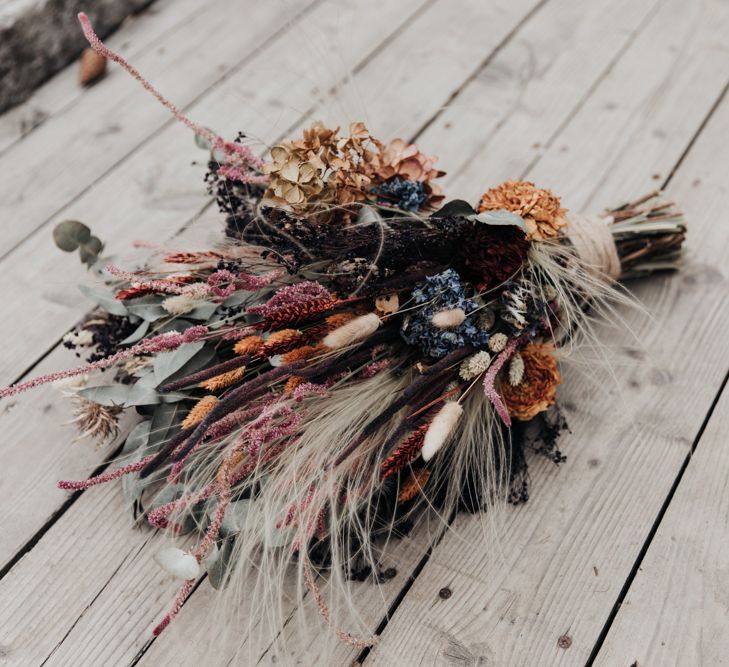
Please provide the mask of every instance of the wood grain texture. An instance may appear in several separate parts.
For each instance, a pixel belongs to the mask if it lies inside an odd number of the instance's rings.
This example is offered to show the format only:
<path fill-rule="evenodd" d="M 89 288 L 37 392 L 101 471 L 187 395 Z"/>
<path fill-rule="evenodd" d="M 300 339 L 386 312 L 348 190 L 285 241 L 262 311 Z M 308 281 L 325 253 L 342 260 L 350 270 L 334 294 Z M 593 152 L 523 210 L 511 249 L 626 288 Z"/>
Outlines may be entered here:
<path fill-rule="evenodd" d="M 119 68 L 110 66 L 111 76 L 86 91 L 84 104 L 72 106 L 50 119 L 0 158 L 0 166 L 6 174 L 0 183 L 0 199 L 5 217 L 18 222 L 0 227 L 0 258 L 30 234 L 39 229 L 63 206 L 85 191 L 124 157 L 141 146 L 162 127 L 175 122 L 168 111 L 144 98 L 137 82 Z M 282 12 L 276 3 L 253 3 L 245 7 L 245 18 L 235 30 L 230 30 L 230 15 L 241 5 L 235 0 L 214 0 L 195 20 L 184 23 L 175 31 L 159 39 L 156 48 L 140 53 L 135 66 L 181 109 L 185 108 L 235 70 L 312 1 L 310 0 L 287 0 L 288 12 Z M 38 196 L 38 183 L 42 183 L 43 196 Z"/>
<path fill-rule="evenodd" d="M 729 635 L 726 631 L 726 620 L 729 614 L 729 483 L 726 478 L 729 467 L 729 393 L 725 389 L 653 540 L 594 664 L 603 667 L 619 664 L 658 665 L 725 665 L 729 654 Z"/>
<path fill-rule="evenodd" d="M 727 322 L 726 235 L 714 222 L 726 207 L 726 188 L 716 167 L 729 157 L 722 148 L 709 165 L 696 145 L 669 190 L 684 206 L 691 226 L 690 259 L 680 276 L 655 279 L 635 288 L 653 319 L 634 313 L 622 313 L 638 340 L 627 333 L 603 328 L 614 373 L 589 368 L 570 368 L 565 372 L 561 394 L 573 432 L 562 441 L 569 461 L 558 470 L 543 461 L 532 467 L 533 495 L 527 506 L 506 511 L 501 540 L 487 551 L 478 539 L 478 519 L 458 519 L 462 540 L 443 540 L 392 620 L 370 662 L 375 665 L 407 660 L 406 664 L 458 664 L 457 660 L 503 664 L 584 664 L 674 480 L 729 365 L 729 357 L 719 340 Z M 669 174 L 704 118 L 697 112 L 692 129 L 685 124 L 685 107 L 672 124 L 661 100 L 671 107 L 681 93 L 670 88 L 696 85 L 679 72 L 697 62 L 718 58 L 722 66 L 707 63 L 706 72 L 723 71 L 710 85 L 703 79 L 704 115 L 724 89 L 727 54 L 715 45 L 727 16 L 717 4 L 710 13 L 667 3 L 571 122 L 526 176 L 569 191 L 578 202 L 610 196 L 592 188 L 602 171 L 601 154 L 640 153 L 642 137 L 652 144 L 655 119 L 670 136 L 647 172 L 643 164 L 621 163 L 622 179 L 634 192 L 650 188 L 654 169 Z M 584 133 L 596 104 L 608 105 L 611 89 L 620 102 L 619 113 L 599 118 L 591 134 Z M 692 43 L 705 52 L 678 53 L 664 29 L 669 24 L 678 35 L 692 33 Z M 699 139 L 701 145 L 719 144 L 727 114 L 719 113 Z M 437 591 L 446 584 L 455 592 L 447 602 L 438 600 Z M 566 633 L 571 637 L 570 649 L 559 648 L 556 641 Z M 617 81 L 633 80 L 635 88 L 619 90 Z M 572 161 L 573 146 L 590 161 Z M 673 56 L 659 56 L 661 43 Z M 472 541 L 472 548 L 463 548 L 463 537 Z M 678 353 L 690 345 L 691 355 Z"/>
<path fill-rule="evenodd" d="M 32 133 L 41 125 L 56 115 L 67 111 L 72 106 L 83 102 L 87 90 L 78 84 L 79 68 L 74 64 L 61 71 L 39 87 L 25 102 L 0 115 L 0 156 L 10 147 Z M 179 29 L 181 25 L 196 18 L 204 9 L 197 0 L 160 0 L 145 10 L 128 18 L 105 41 L 112 49 L 121 50 L 134 61 L 145 52 L 155 48 L 159 40 Z"/>

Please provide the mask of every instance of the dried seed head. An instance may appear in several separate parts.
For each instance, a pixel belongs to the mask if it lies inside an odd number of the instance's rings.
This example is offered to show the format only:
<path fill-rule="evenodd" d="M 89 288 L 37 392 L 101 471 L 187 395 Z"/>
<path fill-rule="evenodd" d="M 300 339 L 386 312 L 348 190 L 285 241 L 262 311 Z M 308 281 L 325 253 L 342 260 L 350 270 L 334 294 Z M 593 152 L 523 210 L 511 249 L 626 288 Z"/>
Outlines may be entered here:
<path fill-rule="evenodd" d="M 182 423 L 183 428 L 189 428 L 198 424 L 210 413 L 215 406 L 218 400 L 216 397 L 211 395 L 212 396 L 205 396 L 198 401 L 189 412 Z"/>
<path fill-rule="evenodd" d="M 505 348 L 508 341 L 506 334 L 500 333 L 496 333 L 490 337 L 489 342 L 489 349 L 493 352 L 497 353 L 502 351 Z"/>

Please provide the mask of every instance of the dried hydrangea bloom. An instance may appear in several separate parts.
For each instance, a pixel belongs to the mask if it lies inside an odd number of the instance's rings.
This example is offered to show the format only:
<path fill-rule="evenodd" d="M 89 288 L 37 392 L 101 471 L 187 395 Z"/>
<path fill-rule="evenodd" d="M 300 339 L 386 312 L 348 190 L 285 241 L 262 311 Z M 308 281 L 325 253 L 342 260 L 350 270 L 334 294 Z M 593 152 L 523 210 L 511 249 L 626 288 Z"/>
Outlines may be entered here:
<path fill-rule="evenodd" d="M 528 421 L 555 403 L 556 389 L 560 382 L 560 374 L 554 354 L 555 348 L 552 344 L 530 343 L 520 350 L 519 354 L 523 363 L 523 378 L 519 384 L 512 385 L 507 376 L 500 386 L 501 392 L 510 416 L 521 421 Z"/>
<path fill-rule="evenodd" d="M 566 209 L 562 208 L 560 199 L 547 189 L 537 188 L 533 183 L 525 181 L 509 181 L 488 190 L 482 195 L 478 211 L 505 210 L 518 214 L 523 218 L 527 228 L 529 240 L 544 241 L 557 237 L 559 231 L 566 223 L 565 217 Z"/>

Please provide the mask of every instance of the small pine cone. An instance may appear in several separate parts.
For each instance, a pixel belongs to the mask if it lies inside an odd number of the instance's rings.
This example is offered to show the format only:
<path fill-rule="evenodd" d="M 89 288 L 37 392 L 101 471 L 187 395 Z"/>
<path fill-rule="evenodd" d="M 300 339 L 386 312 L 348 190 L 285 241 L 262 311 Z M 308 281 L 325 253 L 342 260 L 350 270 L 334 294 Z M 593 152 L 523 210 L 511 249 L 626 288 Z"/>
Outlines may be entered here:
<path fill-rule="evenodd" d="M 430 476 L 430 471 L 426 468 L 420 468 L 422 469 L 412 471 L 401 487 L 398 497 L 398 502 L 404 503 L 413 499 L 416 495 L 422 491 Z"/>
<path fill-rule="evenodd" d="M 182 428 L 189 428 L 198 424 L 210 413 L 217 403 L 218 399 L 214 396 L 210 395 L 202 398 L 194 405 L 185 418 L 182 423 Z"/>
<path fill-rule="evenodd" d="M 253 336 L 248 336 L 238 341 L 233 348 L 235 353 L 241 356 L 247 356 L 255 354 L 262 348 L 263 340 L 260 336 L 252 335 Z"/>
<path fill-rule="evenodd" d="M 245 366 L 244 366 L 218 375 L 203 381 L 198 386 L 213 392 L 217 392 L 230 386 L 237 382 L 245 376 Z"/>
<path fill-rule="evenodd" d="M 461 248 L 461 262 L 465 279 L 470 281 L 481 291 L 489 290 L 510 279 L 514 278 L 525 262 L 529 248 L 529 244 L 523 232 L 515 226 L 499 226 L 476 223 L 465 231 L 465 241 Z"/>

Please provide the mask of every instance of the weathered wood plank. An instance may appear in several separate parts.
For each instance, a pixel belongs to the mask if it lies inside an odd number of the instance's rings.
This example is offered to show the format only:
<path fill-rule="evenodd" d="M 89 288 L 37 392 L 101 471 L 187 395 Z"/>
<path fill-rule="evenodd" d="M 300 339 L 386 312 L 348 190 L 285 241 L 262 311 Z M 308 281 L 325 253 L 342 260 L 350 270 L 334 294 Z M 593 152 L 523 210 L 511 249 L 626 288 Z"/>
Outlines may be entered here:
<path fill-rule="evenodd" d="M 124 650 L 120 639 L 110 629 L 109 636 L 101 640 L 97 632 L 109 627 L 108 612 L 99 610 L 99 617 L 94 605 L 84 613 L 84 621 L 69 628 L 60 619 L 52 628 L 44 627 L 44 638 L 33 648 L 33 652 L 42 652 L 43 648 L 59 644 L 53 654 L 53 660 L 63 660 L 67 652 L 74 654 L 76 642 L 84 643 L 92 635 L 105 655 Z M 413 21 L 406 32 L 400 33 L 396 42 L 380 54 L 380 65 L 387 66 L 389 57 L 396 64 L 413 43 L 419 43 L 425 35 L 437 31 L 442 24 L 443 14 L 441 10 L 422 22 Z M 491 8 L 484 10 L 475 3 L 467 3 L 471 13 L 462 12 L 464 27 L 469 24 L 469 34 L 475 48 L 481 48 L 485 54 L 498 42 L 498 35 L 492 31 L 491 42 L 482 38 L 483 29 L 491 23 Z M 467 71 L 458 79 L 455 63 L 451 65 L 437 78 L 439 89 L 428 91 L 427 96 L 431 104 L 436 106 L 450 95 L 467 76 Z M 90 592 L 94 590 L 92 573 L 94 569 L 88 568 L 89 578 L 80 589 L 66 598 L 70 617 L 77 609 L 86 609 Z M 23 569 L 25 560 L 21 560 L 16 567 L 5 577 L 0 585 L 0 595 L 23 596 L 23 587 L 16 589 L 23 577 L 16 576 L 18 568 Z M 525 2 L 521 5 L 505 2 L 498 10 L 504 12 L 507 5 L 512 24 L 504 23 L 500 29 L 505 35 L 511 26 L 517 23 L 530 4 Z M 69 521 L 73 518 L 81 530 L 88 520 L 81 505 L 76 504 L 63 518 Z M 65 539 L 55 524 L 41 540 L 47 545 Z M 112 578 L 104 588 L 103 596 L 113 600 L 118 596 L 117 582 Z M 145 606 L 140 612 L 149 624 L 163 611 L 160 606 L 153 615 L 152 609 Z M 360 25 L 357 33 L 359 37 L 353 42 L 368 46 L 372 44 L 372 38 L 363 34 L 364 26 Z M 423 104 L 423 100 L 408 99 L 408 103 L 413 106 Z M 110 487 L 100 493 L 117 494 L 118 490 Z M 13 629 L 8 627 L 6 631 L 12 645 Z M 128 588 L 128 582 L 119 580 L 118 585 Z M 376 11 L 372 16 L 379 16 L 378 20 L 385 20 Z M 474 18 L 482 22 L 474 25 Z M 124 517 L 120 515 L 118 520 L 123 521 Z"/>
<path fill-rule="evenodd" d="M 0 167 L 5 174 L 0 186 L 4 218 L 14 222 L 0 226 L 0 256 L 4 255 L 95 182 L 128 154 L 136 150 L 162 127 L 174 122 L 166 109 L 143 98 L 138 84 L 118 67 L 113 67 L 109 77 L 87 91 L 83 103 L 68 108 L 42 125 L 22 142 L 11 148 L 0 159 Z M 295 10 L 303 10 L 311 0 L 293 0 L 290 10 L 282 12 L 276 3 L 254 3 L 246 6 L 245 19 L 234 30 L 230 30 L 230 18 L 241 4 L 233 0 L 217 0 L 194 20 L 183 24 L 171 34 L 162 38 L 155 49 L 141 53 L 136 66 L 182 108 L 193 102 L 237 68 L 295 16 Z M 44 196 L 38 196 L 39 184 Z"/>
<path fill-rule="evenodd" d="M 682 274 L 636 286 L 638 296 L 649 307 L 653 320 L 636 312 L 622 313 L 641 345 L 629 333 L 603 327 L 614 372 L 592 368 L 566 370 L 561 394 L 573 431 L 562 443 L 569 460 L 557 470 L 544 461 L 532 466 L 533 495 L 526 507 L 506 509 L 500 542 L 487 548 L 479 539 L 479 519 L 458 518 L 459 539 L 444 539 L 404 601 L 367 664 L 427 664 L 456 659 L 507 664 L 584 664 L 593 646 L 729 366 L 729 354 L 720 342 L 728 321 L 725 264 L 727 237 L 714 223 L 727 207 L 721 166 L 729 162 L 723 135 L 729 106 L 725 103 L 687 158 L 669 192 L 683 203 L 691 226 L 689 261 Z M 529 177 L 571 194 L 568 203 L 608 198 L 615 183 L 630 184 L 630 193 L 651 188 L 653 172 L 670 173 L 693 134 L 685 119 L 696 100 L 678 92 L 699 86 L 683 69 L 697 76 L 697 63 L 704 63 L 711 79 L 701 79 L 704 114 L 723 88 L 728 55 L 717 45 L 729 16 L 719 4 L 705 12 L 669 1 L 564 131 L 554 139 Z M 643 162 L 615 165 L 623 174 L 608 179 L 605 192 L 592 190 L 604 167 L 600 155 L 640 154 L 644 136 L 648 151 L 658 129 L 669 136 L 653 154 L 651 170 Z M 593 133 L 584 133 L 596 108 L 609 105 L 614 114 L 599 115 Z M 448 585 L 454 593 L 446 602 L 438 598 L 438 589 Z M 673 122 L 669 110 L 680 96 L 684 101 Z M 572 641 L 569 649 L 558 648 L 557 640 L 566 633 Z M 673 43 L 693 44 L 682 52 L 671 48 Z M 694 116 L 694 130 L 701 125 L 701 112 Z M 709 161 L 700 146 L 713 147 Z"/>
<path fill-rule="evenodd" d="M 78 68 L 70 65 L 41 86 L 23 103 L 0 115 L 0 156 L 11 146 L 21 140 L 55 115 L 67 110 L 73 105 L 83 103 L 86 89 L 78 85 Z M 196 15 L 205 11 L 197 0 L 160 0 L 143 11 L 127 18 L 122 24 L 106 41 L 111 48 L 124 50 L 134 62 L 143 53 L 154 48 L 166 36 L 179 29 L 182 24 L 195 19 Z M 106 92 L 111 93 L 108 86 Z"/>
<path fill-rule="evenodd" d="M 729 538 L 729 490 L 727 479 L 729 464 L 729 393 L 725 388 L 704 433 L 652 541 L 595 662 L 599 666 L 622 665 L 720 665 L 725 663 L 729 654 L 729 635 L 726 630 L 729 611 L 729 554 L 726 549 Z M 718 141 L 711 146 L 707 140 L 696 151 L 691 164 L 711 166 L 726 165 L 727 151 L 717 152 Z M 710 180 L 705 186 L 698 186 L 710 200 L 718 197 Z M 696 173 L 686 175 L 689 179 L 700 178 L 700 166 Z M 724 112 L 723 123 L 729 122 L 729 113 Z M 726 203 L 726 189 L 722 194 Z M 723 215 L 716 206 L 717 215 Z"/>

